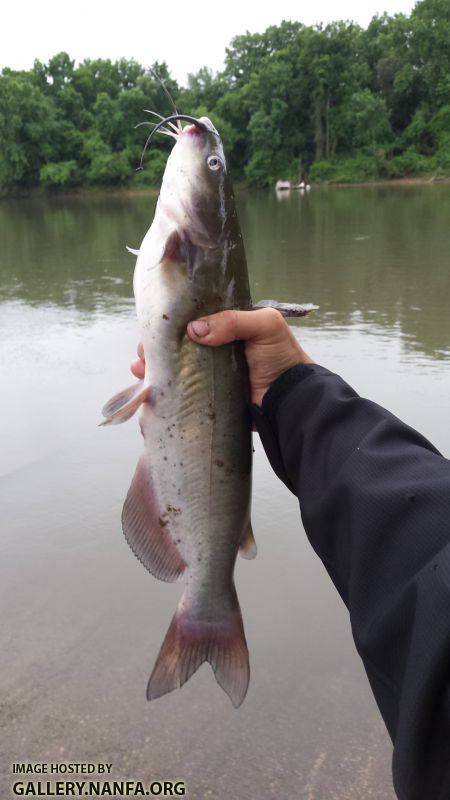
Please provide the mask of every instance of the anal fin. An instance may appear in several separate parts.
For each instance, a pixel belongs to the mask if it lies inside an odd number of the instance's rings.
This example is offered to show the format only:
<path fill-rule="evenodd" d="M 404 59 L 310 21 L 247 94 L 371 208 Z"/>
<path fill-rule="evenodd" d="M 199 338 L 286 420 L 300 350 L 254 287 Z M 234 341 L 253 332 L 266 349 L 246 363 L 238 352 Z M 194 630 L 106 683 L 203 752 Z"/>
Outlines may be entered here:
<path fill-rule="evenodd" d="M 110 399 L 102 410 L 102 414 L 108 419 L 99 424 L 103 426 L 110 424 L 119 424 L 126 421 L 131 418 L 138 409 L 141 404 L 147 400 L 150 392 L 150 386 L 144 387 L 144 380 L 142 379 L 136 384 L 120 392 Z"/>
<path fill-rule="evenodd" d="M 241 540 L 239 548 L 240 555 L 247 560 L 251 560 L 255 558 L 257 554 L 257 546 L 255 541 L 253 532 L 251 522 L 249 522 Z"/>
<path fill-rule="evenodd" d="M 148 570 L 152 574 L 158 579 L 168 582 L 175 582 L 181 578 L 186 568 L 186 564 L 179 552 L 170 531 L 170 522 L 167 515 L 160 511 L 154 490 L 150 469 L 144 454 L 140 459 L 123 508 L 122 517 L 123 532 L 127 541 L 135 555 Z"/>

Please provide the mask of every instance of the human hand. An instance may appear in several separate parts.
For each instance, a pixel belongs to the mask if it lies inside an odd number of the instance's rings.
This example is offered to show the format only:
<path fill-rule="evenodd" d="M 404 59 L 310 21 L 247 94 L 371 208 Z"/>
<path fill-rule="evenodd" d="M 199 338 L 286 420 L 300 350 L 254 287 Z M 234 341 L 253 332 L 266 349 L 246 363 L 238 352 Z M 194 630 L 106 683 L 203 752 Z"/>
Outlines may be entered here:
<path fill-rule="evenodd" d="M 195 321 L 188 324 L 187 331 L 193 342 L 208 346 L 219 346 L 237 340 L 245 340 L 245 353 L 249 368 L 251 389 L 251 401 L 260 406 L 264 395 L 275 380 L 284 372 L 297 364 L 314 363 L 298 343 L 291 330 L 279 312 L 272 308 L 265 308 L 260 310 L 250 311 L 227 310 Z M 138 347 L 139 358 L 131 366 L 132 373 L 138 378 L 144 378 L 145 367 L 143 346 L 141 342 Z"/>

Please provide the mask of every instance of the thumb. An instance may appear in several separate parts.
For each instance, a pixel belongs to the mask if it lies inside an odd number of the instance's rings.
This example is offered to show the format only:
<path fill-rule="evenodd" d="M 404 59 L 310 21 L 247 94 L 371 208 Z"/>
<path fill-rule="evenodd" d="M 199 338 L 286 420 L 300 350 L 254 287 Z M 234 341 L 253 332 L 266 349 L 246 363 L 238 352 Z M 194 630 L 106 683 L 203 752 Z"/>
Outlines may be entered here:
<path fill-rule="evenodd" d="M 244 340 L 263 341 L 272 338 L 281 328 L 287 327 L 285 321 L 278 311 L 272 308 L 268 308 L 251 311 L 227 310 L 190 322 L 187 327 L 187 331 L 191 339 L 198 343 L 211 346 L 219 346 L 237 340 Z"/>

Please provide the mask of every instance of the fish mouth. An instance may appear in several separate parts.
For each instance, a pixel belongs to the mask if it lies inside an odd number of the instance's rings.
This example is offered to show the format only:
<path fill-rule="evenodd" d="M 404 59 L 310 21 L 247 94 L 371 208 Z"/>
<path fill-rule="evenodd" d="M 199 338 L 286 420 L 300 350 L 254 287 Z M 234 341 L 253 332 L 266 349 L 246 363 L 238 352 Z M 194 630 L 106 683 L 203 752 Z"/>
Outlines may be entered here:
<path fill-rule="evenodd" d="M 179 114 L 175 114 L 161 120 L 159 123 L 152 123 L 142 122 L 135 126 L 135 128 L 146 124 L 155 125 L 144 146 L 139 167 L 136 171 L 142 170 L 143 159 L 147 148 L 153 136 L 159 131 L 173 137 L 177 142 L 181 135 L 187 133 L 191 135 L 195 133 L 196 128 L 198 133 L 206 131 L 213 133 L 220 139 L 218 132 L 212 127 L 210 127 L 200 120 L 188 115 Z M 183 129 L 180 123 L 181 120 L 186 121 L 192 124 Z M 169 131 L 166 127 L 168 123 L 175 131 Z M 173 123 L 178 120 L 178 129 Z"/>
<path fill-rule="evenodd" d="M 209 131 L 216 135 L 220 141 L 220 137 L 214 126 L 210 127 L 200 120 L 188 115 L 179 114 L 177 110 L 174 102 L 167 88 L 164 83 L 154 70 L 150 69 L 154 76 L 161 85 L 169 100 L 175 114 L 165 118 L 155 112 L 146 110 L 150 113 L 160 118 L 161 122 L 157 123 L 142 122 L 135 126 L 136 128 L 144 124 L 149 125 L 153 125 L 154 129 L 148 138 L 143 150 L 139 167 L 136 171 L 142 170 L 143 157 L 150 142 L 154 134 L 159 131 L 174 138 L 176 142 L 185 131 L 192 135 L 194 132 Z M 181 120 L 190 122 L 193 125 L 183 129 L 181 125 Z M 165 125 L 169 125 L 172 130 L 169 130 Z M 173 125 L 176 120 L 177 125 Z"/>

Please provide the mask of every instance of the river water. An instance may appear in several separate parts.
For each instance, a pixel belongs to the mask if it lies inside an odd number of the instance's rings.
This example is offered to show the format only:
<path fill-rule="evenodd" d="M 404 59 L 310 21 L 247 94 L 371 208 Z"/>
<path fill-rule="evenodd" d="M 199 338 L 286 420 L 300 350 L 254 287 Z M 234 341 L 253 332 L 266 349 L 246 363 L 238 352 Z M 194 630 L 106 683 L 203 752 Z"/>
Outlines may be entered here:
<path fill-rule="evenodd" d="M 103 402 L 134 380 L 128 371 L 138 340 L 132 293 L 133 258 L 124 246 L 138 248 L 151 220 L 155 197 L 94 197 L 12 201 L 0 203 L 0 444 L 0 615 L 0 797 L 10 796 L 12 762 L 109 762 L 114 780 L 184 780 L 189 798 L 265 800 L 394 800 L 390 774 L 391 746 L 353 644 L 347 612 L 303 532 L 297 502 L 272 472 L 257 440 L 252 522 L 259 551 L 257 561 L 237 563 L 237 582 L 251 658 L 251 686 L 243 706 L 236 712 L 205 664 L 183 689 L 150 704 L 145 699 L 146 683 L 183 587 L 156 582 L 136 560 L 121 534 L 120 511 L 142 447 L 137 420 L 112 429 L 98 427 Z M 320 312 L 292 326 L 307 352 L 319 363 L 340 373 L 360 394 L 373 399 L 425 434 L 446 456 L 450 456 L 449 400 L 450 396 L 450 185 L 424 185 L 313 190 L 308 194 L 237 193 L 237 202 L 247 251 L 253 300 L 269 299 L 320 304 Z"/>

